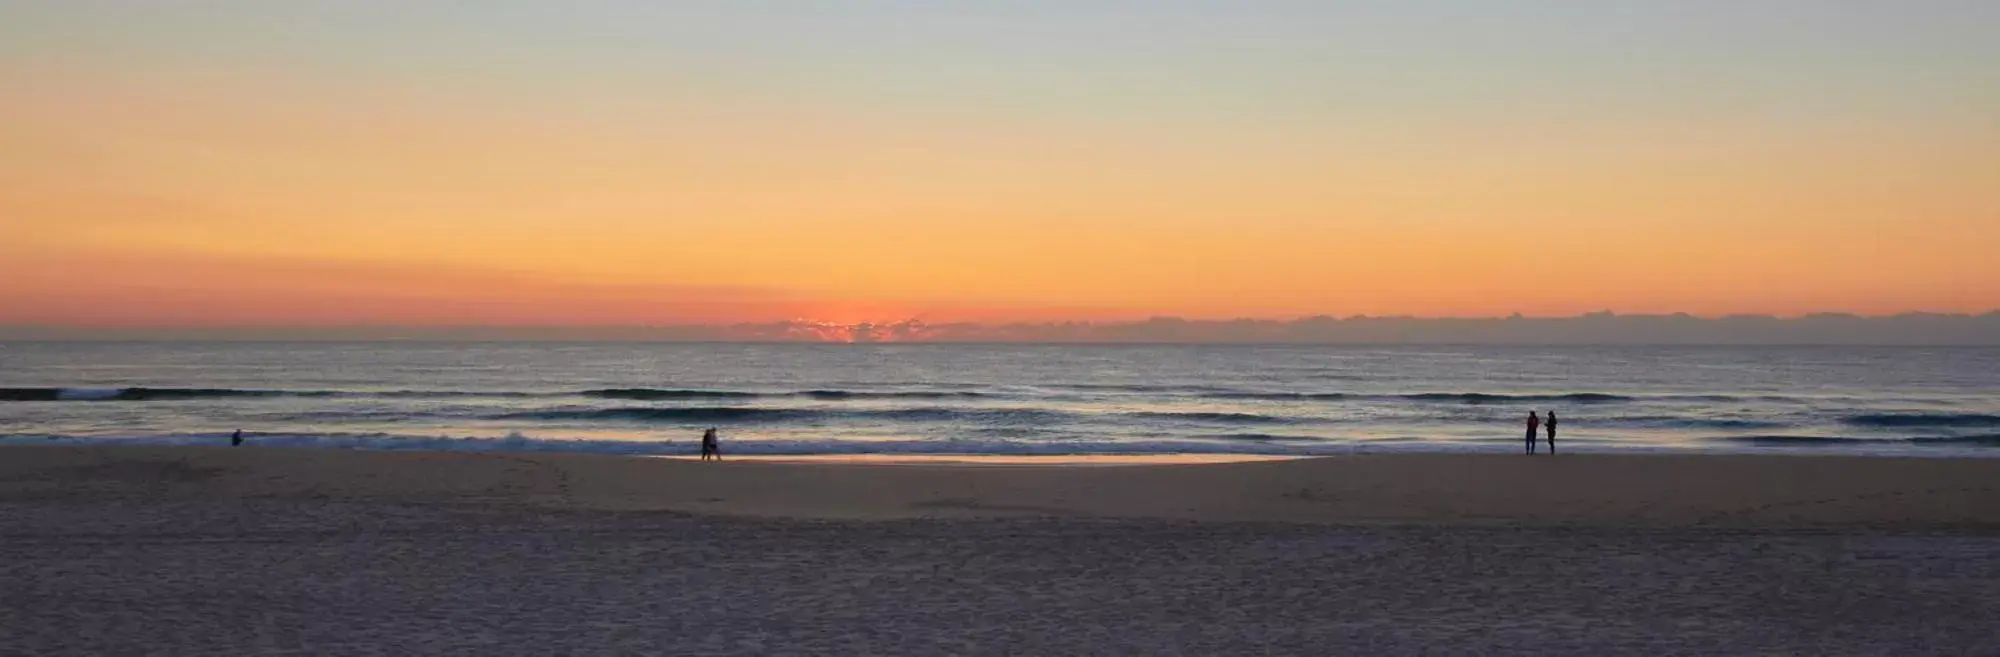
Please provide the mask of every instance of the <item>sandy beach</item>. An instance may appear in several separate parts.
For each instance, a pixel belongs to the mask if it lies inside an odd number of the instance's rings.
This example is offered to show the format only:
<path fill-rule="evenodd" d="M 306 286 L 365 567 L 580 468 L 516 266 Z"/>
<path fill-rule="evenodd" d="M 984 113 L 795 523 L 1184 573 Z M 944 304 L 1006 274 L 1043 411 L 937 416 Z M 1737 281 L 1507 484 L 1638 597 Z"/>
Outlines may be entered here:
<path fill-rule="evenodd" d="M 0 448 L 0 652 L 32 654 L 767 654 L 1229 654 L 1246 652 L 1381 654 L 1989 654 L 2000 641 L 2000 460 L 1763 456 L 1401 454 L 1250 462 L 1089 465 L 728 461 L 720 464 L 614 456 L 209 448 L 49 446 Z"/>

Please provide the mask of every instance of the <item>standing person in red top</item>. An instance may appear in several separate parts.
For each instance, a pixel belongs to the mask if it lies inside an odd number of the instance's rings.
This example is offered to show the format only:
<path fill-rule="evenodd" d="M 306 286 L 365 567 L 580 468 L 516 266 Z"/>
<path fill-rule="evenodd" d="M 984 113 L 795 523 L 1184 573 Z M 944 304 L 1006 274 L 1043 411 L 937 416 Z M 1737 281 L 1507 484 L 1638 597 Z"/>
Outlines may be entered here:
<path fill-rule="evenodd" d="M 1539 417 L 1534 411 L 1530 411 L 1527 421 L 1526 442 L 1526 453 L 1531 455 L 1535 453 L 1536 449 L 1537 435 L 1541 422 Z"/>

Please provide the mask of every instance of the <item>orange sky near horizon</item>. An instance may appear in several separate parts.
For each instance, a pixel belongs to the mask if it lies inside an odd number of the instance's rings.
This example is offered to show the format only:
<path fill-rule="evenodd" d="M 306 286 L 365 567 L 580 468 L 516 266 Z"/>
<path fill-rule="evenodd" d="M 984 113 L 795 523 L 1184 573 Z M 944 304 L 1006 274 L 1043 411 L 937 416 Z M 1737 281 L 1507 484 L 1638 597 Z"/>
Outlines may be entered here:
<path fill-rule="evenodd" d="M 482 325 L 654 325 L 790 319 L 977 321 L 1114 320 L 1160 315 L 1209 318 L 1371 314 L 1432 316 L 1565 315 L 1591 311 L 1798 314 L 1810 312 L 1988 312 L 2000 303 L 2000 125 L 1978 110 L 1835 109 L 1815 116 L 1688 107 L 1520 105 L 1430 111 L 1354 110 L 1329 118 L 1294 108 L 1223 119 L 1197 112 L 1064 112 L 975 103 L 941 107 L 708 84 L 625 86 L 584 77 L 521 87 L 502 78 L 316 74 L 250 61 L 152 64 L 54 56 L 0 59 L 0 324 L 99 326 Z"/>

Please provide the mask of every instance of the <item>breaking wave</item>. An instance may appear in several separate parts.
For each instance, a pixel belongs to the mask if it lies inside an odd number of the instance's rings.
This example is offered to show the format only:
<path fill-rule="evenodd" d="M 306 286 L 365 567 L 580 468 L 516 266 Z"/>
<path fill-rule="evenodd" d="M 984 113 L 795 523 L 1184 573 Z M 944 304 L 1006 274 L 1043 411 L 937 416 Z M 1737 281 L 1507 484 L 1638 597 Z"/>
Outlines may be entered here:
<path fill-rule="evenodd" d="M 1350 399 L 1352 397 L 1345 393 L 1302 393 L 1280 392 L 1219 392 L 1200 395 L 1205 398 L 1242 400 L 1285 401 L 1334 401 Z"/>
<path fill-rule="evenodd" d="M 547 396 L 551 393 L 540 393 L 505 391 L 437 391 L 415 390 L 371 391 L 254 389 L 220 388 L 165 388 L 143 387 L 112 388 L 64 387 L 29 387 L 25 388 L 0 388 L 0 401 L 22 402 L 31 401 L 168 401 L 214 399 L 281 398 L 518 398 Z"/>
<path fill-rule="evenodd" d="M 1902 445 L 1947 447 L 1954 446 L 1985 446 L 2000 447 L 2000 434 L 1982 435 L 1893 438 L 1844 437 L 1797 435 L 1761 435 L 1720 437 L 1712 440 L 1721 442 L 1768 446 L 1838 446 L 1861 445 Z"/>
<path fill-rule="evenodd" d="M 1636 397 L 1604 393 L 1577 393 L 1540 395 L 1530 394 L 1518 395 L 1479 393 L 1418 393 L 1398 396 L 1405 399 L 1430 402 L 1453 402 L 1469 404 L 1479 404 L 1533 402 L 1610 403 L 1636 401 Z"/>
<path fill-rule="evenodd" d="M 774 393 L 728 390 L 632 388 L 594 389 L 571 393 L 555 392 L 438 390 L 359 391 L 210 388 L 161 388 L 12 387 L 0 389 L 0 401 L 19 402 L 42 401 L 154 401 L 263 398 L 517 398 L 579 396 L 592 398 L 650 401 L 799 397 L 823 400 L 863 399 L 971 399 L 997 396 L 990 393 L 963 391 L 877 391 L 813 390 L 785 393 Z"/>
<path fill-rule="evenodd" d="M 1857 426 L 1885 428 L 1924 427 L 2000 427 L 2000 415 L 1985 414 L 1904 412 L 1906 413 L 1878 413 L 1855 415 L 1844 418 L 1845 423 Z"/>
<path fill-rule="evenodd" d="M 609 399 L 640 400 L 672 400 L 752 398 L 763 396 L 758 393 L 735 391 L 712 390 L 631 388 L 585 390 L 582 396 Z"/>
<path fill-rule="evenodd" d="M 565 408 L 514 412 L 491 415 L 488 419 L 509 420 L 657 422 L 662 423 L 700 422 L 737 423 L 766 421 L 775 422 L 840 418 L 918 421 L 968 421 L 1018 423 L 1049 423 L 1074 418 L 1074 414 L 1036 409 L 1005 409 L 925 408 L 846 410 L 810 408 L 771 408 L 719 406 L 715 407 L 685 407 Z"/>
<path fill-rule="evenodd" d="M 518 398 L 578 396 L 590 398 L 649 401 L 803 398 L 819 400 L 960 399 L 1002 398 L 1012 396 L 997 392 L 958 390 L 866 390 L 820 389 L 784 392 L 680 388 L 609 388 L 564 392 L 449 390 L 404 390 L 382 391 L 142 387 L 112 388 L 60 387 L 0 387 L 0 401 L 153 401 L 237 398 L 323 397 L 336 398 Z M 1076 384 L 1056 386 L 1061 389 L 1192 396 L 1207 399 L 1282 401 L 1387 401 L 1400 400 L 1431 403 L 1500 404 L 1529 402 L 1595 404 L 1642 401 L 1721 402 L 1741 401 L 1745 398 L 1722 395 L 1636 396 L 1594 392 L 1559 394 L 1509 394 L 1474 392 L 1437 392 L 1394 394 L 1369 394 L 1338 392 L 1269 392 L 1195 386 L 1101 385 Z M 1760 401 L 1782 401 L 1787 398 L 1766 398 Z"/>
<path fill-rule="evenodd" d="M 490 419 L 507 420 L 583 421 L 669 422 L 716 422 L 729 423 L 761 420 L 780 421 L 804 419 L 816 416 L 819 412 L 807 409 L 783 409 L 732 407 L 636 408 L 599 408 L 549 409 L 495 414 Z"/>
<path fill-rule="evenodd" d="M 0 401 L 141 401 L 292 396 L 297 397 L 330 397 L 342 394 L 334 391 L 297 391 L 213 388 L 152 388 L 142 387 L 120 388 L 50 388 L 0 388 Z"/>
<path fill-rule="evenodd" d="M 1595 426 L 1622 426 L 1665 429 L 1706 429 L 1739 430 L 1780 429 L 1795 426 L 1790 423 L 1778 421 L 1722 418 L 1706 418 L 1660 415 L 1658 416 L 1619 416 L 1585 419 L 1589 424 Z"/>
<path fill-rule="evenodd" d="M 1287 423 L 1296 421 L 1290 418 L 1277 417 L 1247 413 L 1215 412 L 1140 412 L 1128 414 L 1132 417 L 1152 419 L 1189 421 L 1234 424 L 1266 424 Z"/>
<path fill-rule="evenodd" d="M 794 394 L 798 396 L 824 400 L 867 399 L 951 399 L 955 398 L 966 399 L 991 397 L 995 395 L 987 393 L 964 391 L 858 391 L 836 390 L 811 390 Z"/>

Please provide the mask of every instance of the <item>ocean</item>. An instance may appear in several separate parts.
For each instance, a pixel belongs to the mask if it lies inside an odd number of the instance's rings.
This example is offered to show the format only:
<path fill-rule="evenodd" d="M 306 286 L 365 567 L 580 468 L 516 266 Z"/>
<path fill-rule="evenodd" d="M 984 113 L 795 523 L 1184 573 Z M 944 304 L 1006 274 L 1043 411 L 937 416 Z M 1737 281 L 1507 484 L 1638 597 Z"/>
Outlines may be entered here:
<path fill-rule="evenodd" d="M 223 444 L 240 428 L 252 444 L 370 449 L 569 451 L 638 454 L 693 454 L 703 427 L 718 426 L 728 454 L 1135 454 L 1168 453 L 1305 455 L 1395 451 L 1520 452 L 1526 413 L 1556 411 L 1561 450 L 1585 452 L 1764 452 L 1938 456 L 2000 456 L 2000 348 L 1826 347 L 1127 346 L 896 344 L 17 342 L 0 344 L 0 444 L 85 443 Z"/>

